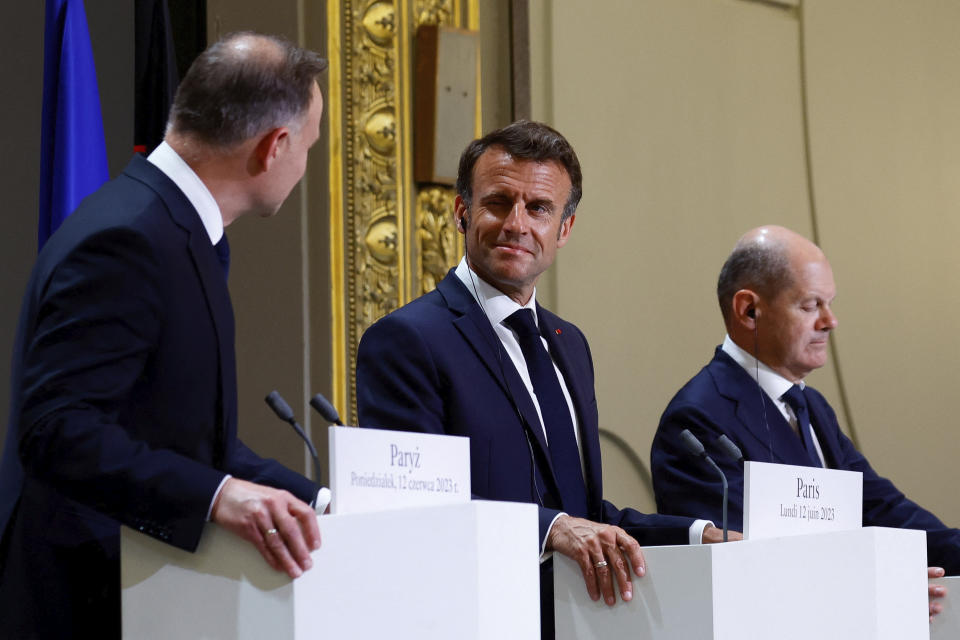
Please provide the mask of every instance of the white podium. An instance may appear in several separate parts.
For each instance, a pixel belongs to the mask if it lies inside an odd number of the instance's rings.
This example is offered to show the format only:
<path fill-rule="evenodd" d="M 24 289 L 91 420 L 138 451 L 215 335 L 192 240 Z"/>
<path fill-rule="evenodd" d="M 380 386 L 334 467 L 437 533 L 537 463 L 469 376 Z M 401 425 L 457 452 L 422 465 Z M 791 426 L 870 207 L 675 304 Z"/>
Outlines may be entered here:
<path fill-rule="evenodd" d="M 579 567 L 569 559 L 554 556 L 557 640 L 631 637 L 655 640 L 760 639 L 795 640 L 912 640 L 929 638 L 925 532 L 865 527 L 859 530 L 728 543 L 717 545 L 646 547 L 647 576 L 634 580 L 634 600 L 611 607 L 589 600 Z"/>
<path fill-rule="evenodd" d="M 314 567 L 295 581 L 269 568 L 254 547 L 214 525 L 208 525 L 196 553 L 185 552 L 125 528 L 121 537 L 121 568 L 123 631 L 124 638 L 286 639 L 329 638 L 373 639 L 390 638 L 444 639 L 539 638 L 538 535 L 536 507 L 528 504 L 474 501 L 458 505 L 320 517 L 322 547 L 313 554 Z"/>
<path fill-rule="evenodd" d="M 938 579 L 931 580 L 932 583 L 945 586 L 947 590 L 946 596 L 940 600 L 943 606 L 942 612 L 934 618 L 930 626 L 930 640 L 955 640 L 960 638 L 960 577 L 951 576 Z"/>

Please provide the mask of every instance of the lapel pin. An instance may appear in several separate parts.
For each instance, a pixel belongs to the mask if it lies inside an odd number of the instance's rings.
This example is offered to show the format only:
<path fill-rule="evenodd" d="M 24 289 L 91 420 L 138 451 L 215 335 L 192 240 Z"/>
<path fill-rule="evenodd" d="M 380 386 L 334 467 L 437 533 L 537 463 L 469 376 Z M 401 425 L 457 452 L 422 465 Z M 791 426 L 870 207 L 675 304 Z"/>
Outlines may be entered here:
<path fill-rule="evenodd" d="M 562 330 L 560 328 L 556 328 L 555 331 L 556 335 L 560 335 L 562 334 Z"/>

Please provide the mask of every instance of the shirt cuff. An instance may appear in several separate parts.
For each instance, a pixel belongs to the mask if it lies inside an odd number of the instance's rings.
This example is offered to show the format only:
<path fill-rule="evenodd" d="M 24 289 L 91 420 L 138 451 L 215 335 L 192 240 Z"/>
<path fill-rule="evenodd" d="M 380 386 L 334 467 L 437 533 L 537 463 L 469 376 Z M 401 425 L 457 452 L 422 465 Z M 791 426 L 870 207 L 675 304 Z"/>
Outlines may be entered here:
<path fill-rule="evenodd" d="M 710 520 L 695 520 L 689 529 L 689 545 L 695 545 L 702 544 L 702 535 L 707 525 L 714 525 Z"/>
<path fill-rule="evenodd" d="M 230 474 L 224 476 L 221 482 L 218 486 L 210 502 L 206 516 L 206 521 L 208 522 L 211 520 L 212 512 L 214 506 L 224 486 L 228 479 L 232 477 Z"/>
<path fill-rule="evenodd" d="M 552 556 L 552 551 L 548 552 L 546 550 L 546 544 L 553 526 L 559 517 L 567 514 L 563 512 L 559 512 L 553 519 L 547 529 L 547 532 L 541 544 L 540 555 L 540 561 L 541 563 Z"/>
<path fill-rule="evenodd" d="M 323 515 L 326 511 L 332 499 L 332 494 L 329 488 L 325 487 L 321 487 L 318 492 L 317 496 L 314 503 L 315 512 L 319 515 Z"/>

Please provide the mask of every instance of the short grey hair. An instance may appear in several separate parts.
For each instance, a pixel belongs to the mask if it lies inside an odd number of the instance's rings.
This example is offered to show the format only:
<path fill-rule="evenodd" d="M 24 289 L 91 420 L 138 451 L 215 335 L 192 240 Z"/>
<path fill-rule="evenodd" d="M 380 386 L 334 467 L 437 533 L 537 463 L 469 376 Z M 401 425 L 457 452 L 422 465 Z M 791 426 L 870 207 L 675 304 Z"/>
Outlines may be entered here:
<path fill-rule="evenodd" d="M 733 310 L 733 297 L 738 290 L 749 289 L 768 299 L 772 299 L 781 291 L 792 286 L 794 281 L 789 257 L 782 243 L 769 241 L 761 242 L 752 241 L 738 244 L 723 265 L 718 279 L 717 290 L 718 301 L 725 320 L 729 320 Z"/>
<path fill-rule="evenodd" d="M 317 76 L 327 68 L 327 62 L 316 53 L 298 47 L 280 37 L 249 32 L 238 32 L 227 35 L 209 47 L 194 61 L 178 88 L 170 113 L 169 126 L 174 133 L 190 136 L 213 148 L 228 148 L 277 127 L 286 126 L 298 127 L 310 104 Z M 250 46 L 241 46 L 246 39 Z"/>

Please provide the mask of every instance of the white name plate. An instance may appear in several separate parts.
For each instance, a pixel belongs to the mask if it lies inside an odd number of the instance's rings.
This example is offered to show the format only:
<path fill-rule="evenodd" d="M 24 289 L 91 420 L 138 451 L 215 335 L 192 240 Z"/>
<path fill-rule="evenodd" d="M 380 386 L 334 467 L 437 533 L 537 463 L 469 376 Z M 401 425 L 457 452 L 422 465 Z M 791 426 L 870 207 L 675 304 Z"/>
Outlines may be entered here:
<path fill-rule="evenodd" d="M 450 436 L 397 431 L 331 426 L 329 430 L 329 449 L 330 487 L 332 492 L 331 513 L 336 514 L 378 511 L 388 509 L 428 506 L 466 502 L 471 500 L 469 441 L 466 437 Z"/>
<path fill-rule="evenodd" d="M 747 461 L 745 465 L 744 480 L 744 538 L 755 539 L 857 529 L 862 528 L 862 472 L 857 472 Z"/>

